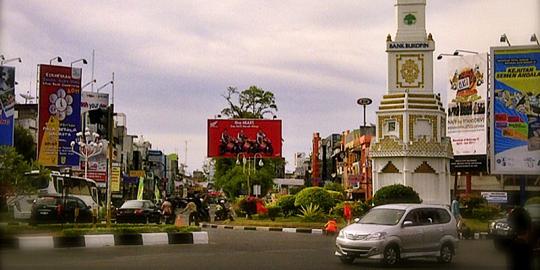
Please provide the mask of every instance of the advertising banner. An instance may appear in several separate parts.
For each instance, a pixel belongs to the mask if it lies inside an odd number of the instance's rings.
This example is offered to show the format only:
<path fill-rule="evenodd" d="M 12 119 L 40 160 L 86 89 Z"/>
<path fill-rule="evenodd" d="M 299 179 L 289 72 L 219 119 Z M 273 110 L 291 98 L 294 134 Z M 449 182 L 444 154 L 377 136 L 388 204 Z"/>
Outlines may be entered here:
<path fill-rule="evenodd" d="M 467 55 L 456 57 L 448 58 L 449 72 L 448 76 L 447 97 L 448 101 L 447 108 L 447 134 L 451 139 L 454 157 L 454 164 L 453 168 L 460 172 L 484 172 L 488 170 L 485 163 L 487 152 L 487 96 L 488 92 L 487 85 L 487 64 L 488 58 L 487 53 L 479 53 L 481 54 Z"/>
<path fill-rule="evenodd" d="M 491 119 L 492 157 L 491 165 L 493 174 L 533 174 L 537 175 L 540 169 L 540 48 L 536 46 L 518 46 L 514 47 L 491 47 L 492 63 L 492 84 L 491 94 L 493 98 Z"/>
<path fill-rule="evenodd" d="M 81 131 L 81 119 L 80 115 L 81 101 L 81 68 L 74 68 L 61 66 L 43 65 L 39 65 L 39 110 L 38 141 L 38 160 L 41 165 L 48 166 L 79 166 L 79 157 L 71 151 L 70 143 L 75 140 L 77 132 Z"/>
<path fill-rule="evenodd" d="M 251 157 L 255 155 L 265 157 L 281 157 L 282 137 L 282 125 L 281 120 L 257 119 L 208 119 L 208 157 L 231 157 L 236 158 L 241 152 L 247 157 Z"/>
<path fill-rule="evenodd" d="M 0 66 L 0 133 L 0 145 L 14 146 L 14 124 L 15 90 L 15 68 L 6 66 Z"/>
<path fill-rule="evenodd" d="M 121 169 L 120 164 L 116 163 L 112 165 L 111 182 L 111 192 L 119 192 L 120 190 L 120 185 Z"/>
<path fill-rule="evenodd" d="M 97 132 L 97 125 L 89 123 L 87 115 L 88 111 L 97 109 L 102 108 L 107 108 L 109 104 L 109 94 L 105 93 L 98 93 L 86 91 L 81 92 L 81 117 L 82 121 L 87 123 L 83 123 L 83 128 L 86 127 L 92 132 Z M 105 150 L 100 154 L 89 158 L 88 163 L 88 177 L 98 182 L 107 182 L 107 154 Z M 104 145 L 103 149 L 107 149 L 108 145 L 106 141 L 104 141 L 103 144 Z M 81 168 L 84 168 L 84 163 L 85 162 L 81 161 Z"/>

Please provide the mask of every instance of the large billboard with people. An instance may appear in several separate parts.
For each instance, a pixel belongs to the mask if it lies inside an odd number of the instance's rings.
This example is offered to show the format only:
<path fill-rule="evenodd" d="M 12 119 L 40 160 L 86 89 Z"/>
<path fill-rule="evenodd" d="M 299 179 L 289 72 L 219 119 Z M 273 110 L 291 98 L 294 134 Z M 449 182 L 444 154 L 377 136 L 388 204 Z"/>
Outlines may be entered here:
<path fill-rule="evenodd" d="M 82 69 L 62 66 L 43 65 L 39 65 L 39 114 L 38 137 L 38 160 L 41 165 L 48 166 L 79 166 L 79 156 L 72 152 L 70 143 L 76 139 L 76 133 L 81 131 L 81 77 Z"/>
<path fill-rule="evenodd" d="M 448 58 L 449 73 L 447 83 L 447 97 L 448 101 L 447 108 L 447 134 L 451 139 L 454 157 L 451 163 L 452 172 L 487 172 L 487 167 L 486 163 L 487 155 L 487 101 L 488 87 L 487 64 L 488 58 L 487 53 L 480 53 Z"/>
<path fill-rule="evenodd" d="M 6 66 L 0 66 L 0 133 L 0 145 L 14 146 L 14 125 L 15 91 L 15 68 Z"/>
<path fill-rule="evenodd" d="M 282 124 L 281 120 L 260 119 L 208 119 L 208 157 L 236 157 L 242 153 L 248 158 L 255 155 L 265 157 L 281 157 L 282 137 Z"/>
<path fill-rule="evenodd" d="M 491 47 L 492 69 L 491 96 L 493 101 L 491 105 L 492 112 L 491 117 L 491 151 L 492 155 L 491 174 L 533 174 L 537 175 L 540 170 L 540 48 L 536 46 L 514 46 L 510 47 Z"/>

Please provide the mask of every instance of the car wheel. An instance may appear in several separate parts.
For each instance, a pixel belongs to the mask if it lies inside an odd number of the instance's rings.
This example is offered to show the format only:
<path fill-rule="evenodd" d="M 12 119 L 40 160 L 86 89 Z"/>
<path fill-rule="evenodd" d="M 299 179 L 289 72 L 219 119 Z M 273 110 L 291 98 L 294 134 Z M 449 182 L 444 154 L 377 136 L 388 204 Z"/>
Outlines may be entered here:
<path fill-rule="evenodd" d="M 438 261 L 442 263 L 450 263 L 452 260 L 454 251 L 452 245 L 447 243 L 446 243 L 442 245 L 440 252 L 440 256 L 438 257 Z"/>
<path fill-rule="evenodd" d="M 341 256 L 339 257 L 342 263 L 347 264 L 351 264 L 353 263 L 355 258 L 354 257 L 346 256 Z"/>
<path fill-rule="evenodd" d="M 396 265 L 399 261 L 400 257 L 399 250 L 398 246 L 394 245 L 390 245 L 385 248 L 383 255 L 383 263 L 386 265 Z"/>

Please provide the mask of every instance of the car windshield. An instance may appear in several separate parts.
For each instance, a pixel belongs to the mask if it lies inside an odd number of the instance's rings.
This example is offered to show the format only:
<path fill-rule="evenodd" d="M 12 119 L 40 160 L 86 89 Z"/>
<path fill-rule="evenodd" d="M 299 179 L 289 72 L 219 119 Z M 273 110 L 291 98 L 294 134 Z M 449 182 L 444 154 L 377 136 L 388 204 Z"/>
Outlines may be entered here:
<path fill-rule="evenodd" d="M 53 197 L 41 197 L 36 200 L 36 205 L 47 206 L 52 206 L 52 207 L 56 206 L 57 202 L 57 198 Z"/>
<path fill-rule="evenodd" d="M 132 201 L 127 201 L 120 207 L 123 208 L 143 208 L 143 201 L 131 200 Z"/>
<path fill-rule="evenodd" d="M 367 213 L 358 223 L 363 224 L 367 224 L 388 225 L 394 225 L 398 223 L 405 212 L 405 210 L 393 209 L 373 209 Z"/>

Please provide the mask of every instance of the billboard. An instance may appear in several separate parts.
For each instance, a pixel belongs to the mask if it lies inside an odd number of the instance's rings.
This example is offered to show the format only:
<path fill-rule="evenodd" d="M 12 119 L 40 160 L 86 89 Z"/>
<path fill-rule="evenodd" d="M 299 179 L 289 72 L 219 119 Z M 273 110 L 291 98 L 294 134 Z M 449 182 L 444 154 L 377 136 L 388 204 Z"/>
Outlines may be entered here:
<path fill-rule="evenodd" d="M 100 93 L 85 91 L 81 92 L 81 112 L 82 122 L 87 121 L 82 125 L 87 128 L 92 132 L 97 132 L 97 124 L 90 124 L 87 119 L 89 118 L 85 115 L 88 111 L 103 108 L 107 108 L 109 104 L 109 94 L 105 93 Z M 105 150 L 101 154 L 88 158 L 88 177 L 98 182 L 107 182 L 107 154 Z M 84 168 L 84 161 L 81 160 L 80 165 L 81 168 Z M 107 149 L 108 145 L 105 141 L 103 149 Z"/>
<path fill-rule="evenodd" d="M 491 152 L 492 156 L 491 167 L 491 174 L 532 174 L 537 175 L 540 169 L 540 48 L 536 46 L 517 46 L 513 47 L 491 47 L 492 63 L 492 84 L 491 95 L 493 99 L 491 106 L 492 115 L 491 120 L 492 125 L 491 130 Z"/>
<path fill-rule="evenodd" d="M 14 118 L 15 96 L 15 68 L 6 66 L 0 66 L 0 133 L 0 145 L 14 146 Z"/>
<path fill-rule="evenodd" d="M 207 145 L 208 153 L 208 157 L 231 157 L 236 158 L 241 152 L 248 157 L 260 154 L 263 157 L 281 157 L 282 137 L 281 138 L 282 126 L 281 120 L 257 119 L 208 119 L 208 140 Z"/>
<path fill-rule="evenodd" d="M 487 66 L 488 57 L 486 52 L 478 54 L 449 58 L 448 63 L 447 100 L 448 98 L 447 111 L 447 134 L 451 139 L 453 149 L 454 159 L 451 163 L 453 171 L 468 172 L 476 171 L 481 172 L 487 171 L 486 161 L 487 149 L 487 96 L 488 92 L 487 83 Z"/>
<path fill-rule="evenodd" d="M 43 65 L 38 65 L 39 71 L 39 107 L 38 136 L 38 160 L 41 165 L 48 166 L 79 166 L 79 156 L 72 152 L 70 145 L 71 141 L 75 141 L 77 132 L 81 131 L 81 116 L 80 112 L 81 104 L 81 68 L 74 68 L 61 66 Z"/>

